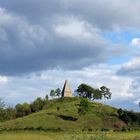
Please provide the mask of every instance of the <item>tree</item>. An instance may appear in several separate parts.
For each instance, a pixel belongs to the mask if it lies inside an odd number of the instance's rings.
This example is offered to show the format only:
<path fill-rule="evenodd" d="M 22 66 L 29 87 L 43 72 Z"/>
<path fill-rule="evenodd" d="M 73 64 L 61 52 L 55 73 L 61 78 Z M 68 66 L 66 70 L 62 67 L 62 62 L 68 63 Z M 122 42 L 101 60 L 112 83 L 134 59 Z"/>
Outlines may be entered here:
<path fill-rule="evenodd" d="M 10 107 L 9 107 L 4 110 L 5 117 L 4 115 L 5 120 L 9 120 L 17 118 L 16 117 L 16 110 L 14 108 Z"/>
<path fill-rule="evenodd" d="M 61 94 L 61 91 L 58 87 L 57 89 L 53 89 L 50 91 L 50 95 L 52 98 L 58 96 L 58 98 Z"/>
<path fill-rule="evenodd" d="M 96 89 L 86 84 L 80 84 L 76 90 L 76 93 L 81 97 L 87 98 L 91 100 L 100 99 L 104 98 L 103 97 L 107 99 L 110 99 L 112 94 L 110 91 L 110 89 L 104 86 L 103 86 L 98 89 Z"/>
<path fill-rule="evenodd" d="M 53 98 L 55 95 L 55 90 L 51 90 L 50 92 L 50 96 Z"/>
<path fill-rule="evenodd" d="M 4 109 L 5 105 L 4 101 L 2 101 L 1 97 L 0 99 L 0 110 L 3 109 Z"/>
<path fill-rule="evenodd" d="M 100 90 L 98 89 L 96 89 L 86 84 L 81 84 L 81 86 L 80 84 L 76 90 L 77 94 L 81 97 L 87 98 L 93 100 L 98 99 L 102 99 L 102 95 Z"/>
<path fill-rule="evenodd" d="M 45 98 L 48 102 L 49 99 L 49 96 L 47 95 L 46 94 Z"/>
<path fill-rule="evenodd" d="M 39 96 L 34 102 L 30 105 L 32 113 L 33 112 L 39 112 L 37 111 L 42 110 L 46 103 L 46 101 L 45 100 L 40 98 Z"/>
<path fill-rule="evenodd" d="M 131 119 L 125 111 L 121 117 L 122 120 L 127 124 L 132 121 L 131 120 Z"/>
<path fill-rule="evenodd" d="M 104 86 L 102 86 L 101 88 L 100 86 L 100 91 L 103 97 L 107 99 L 111 99 L 112 92 L 111 94 L 110 89 Z"/>
<path fill-rule="evenodd" d="M 4 112 L 5 103 L 1 100 L 3 99 L 0 99 L 0 121 L 4 121 L 5 120 L 4 115 L 5 115 Z"/>
<path fill-rule="evenodd" d="M 89 113 L 90 107 L 90 101 L 89 103 L 88 99 L 84 98 L 82 98 L 80 102 L 80 105 L 78 106 L 80 106 L 78 110 L 78 113 L 81 115 L 85 115 L 88 111 Z"/>
<path fill-rule="evenodd" d="M 16 116 L 18 117 L 22 117 L 30 114 L 31 113 L 31 109 L 29 104 L 28 103 L 25 103 L 21 104 L 17 104 L 15 108 L 16 110 Z"/>
<path fill-rule="evenodd" d="M 21 117 L 25 116 L 25 112 L 24 112 L 22 104 L 18 104 L 15 106 L 16 112 L 16 117 Z"/>
<path fill-rule="evenodd" d="M 31 109 L 29 104 L 28 103 L 24 103 L 22 106 L 23 110 L 25 115 L 29 115 L 31 113 Z"/>
<path fill-rule="evenodd" d="M 57 88 L 55 91 L 55 96 L 60 96 L 61 95 L 61 91 L 60 88 Z"/>
<path fill-rule="evenodd" d="M 117 112 L 119 116 L 120 119 L 123 114 L 124 112 L 121 108 L 117 110 Z"/>
<path fill-rule="evenodd" d="M 99 89 L 95 89 L 93 95 L 92 94 L 93 98 L 94 99 L 102 99 L 103 96 L 100 90 Z"/>

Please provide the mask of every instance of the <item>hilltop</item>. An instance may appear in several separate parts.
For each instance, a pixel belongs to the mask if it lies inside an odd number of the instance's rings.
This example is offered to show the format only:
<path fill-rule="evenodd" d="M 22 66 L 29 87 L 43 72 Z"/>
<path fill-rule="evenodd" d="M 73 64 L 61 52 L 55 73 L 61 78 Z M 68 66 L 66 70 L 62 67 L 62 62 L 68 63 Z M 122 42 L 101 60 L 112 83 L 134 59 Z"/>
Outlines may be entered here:
<path fill-rule="evenodd" d="M 118 118 L 117 109 L 113 107 L 101 104 L 102 103 L 93 102 L 89 103 L 91 104 L 91 111 L 84 115 L 79 115 L 78 112 L 79 105 L 81 98 L 76 97 L 70 98 L 66 97 L 68 98 L 49 100 L 46 109 L 43 110 L 36 113 L 34 113 L 24 117 L 18 118 L 14 120 L 7 121 L 0 123 L 0 129 L 3 130 L 51 130 L 55 131 L 72 130 L 92 130 L 111 129 L 121 129 L 126 125 L 123 121 Z"/>

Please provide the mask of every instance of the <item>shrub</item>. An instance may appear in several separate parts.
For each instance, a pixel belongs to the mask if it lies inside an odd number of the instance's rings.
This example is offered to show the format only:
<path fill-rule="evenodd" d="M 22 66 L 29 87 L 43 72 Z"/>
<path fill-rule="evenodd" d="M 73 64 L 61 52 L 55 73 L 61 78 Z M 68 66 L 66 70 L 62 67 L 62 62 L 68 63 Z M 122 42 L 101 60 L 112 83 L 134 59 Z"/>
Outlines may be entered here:
<path fill-rule="evenodd" d="M 90 101 L 89 103 L 88 99 L 84 98 L 82 98 L 80 102 L 80 108 L 78 108 L 78 113 L 81 115 L 85 115 L 88 111 L 89 113 L 90 107 Z"/>

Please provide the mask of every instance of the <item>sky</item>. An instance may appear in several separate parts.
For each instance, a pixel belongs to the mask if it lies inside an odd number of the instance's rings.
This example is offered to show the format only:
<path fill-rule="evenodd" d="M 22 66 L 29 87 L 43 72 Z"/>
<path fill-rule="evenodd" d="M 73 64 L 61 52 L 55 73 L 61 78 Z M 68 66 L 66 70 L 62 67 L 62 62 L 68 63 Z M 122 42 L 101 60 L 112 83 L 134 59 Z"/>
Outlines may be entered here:
<path fill-rule="evenodd" d="M 107 101 L 102 101 L 108 104 L 120 108 L 124 108 L 131 110 L 140 111 L 138 104 L 140 100 L 140 15 L 140 1 L 138 0 L 79 0 L 28 0 L 12 0 L 8 1 L 4 0 L 0 0 L 0 97 L 8 104 L 13 106 L 18 103 L 25 102 L 32 102 L 37 97 L 45 97 L 46 94 L 49 94 L 50 90 L 58 87 L 62 89 L 65 79 L 67 79 L 73 92 L 81 83 L 85 83 L 97 88 L 103 85 L 107 86 L 112 91 L 112 99 Z"/>

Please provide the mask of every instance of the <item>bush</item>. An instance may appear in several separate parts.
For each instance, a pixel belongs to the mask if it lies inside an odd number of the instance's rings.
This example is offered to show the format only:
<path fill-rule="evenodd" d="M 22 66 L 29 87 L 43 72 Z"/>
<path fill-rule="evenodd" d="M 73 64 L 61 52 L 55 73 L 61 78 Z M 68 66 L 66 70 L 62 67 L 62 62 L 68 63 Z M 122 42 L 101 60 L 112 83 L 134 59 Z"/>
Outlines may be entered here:
<path fill-rule="evenodd" d="M 31 113 L 31 109 L 29 104 L 28 103 L 24 103 L 22 104 L 17 104 L 15 108 L 16 110 L 16 117 L 22 117 L 30 114 Z"/>
<path fill-rule="evenodd" d="M 38 112 L 38 111 L 43 109 L 46 103 L 46 100 L 40 99 L 42 98 L 38 98 L 30 105 L 32 113 L 33 112 Z"/>
<path fill-rule="evenodd" d="M 89 113 L 90 107 L 90 101 L 89 103 L 88 99 L 84 98 L 82 98 L 80 102 L 80 108 L 78 108 L 78 113 L 81 115 L 85 115 L 88 111 Z"/>

